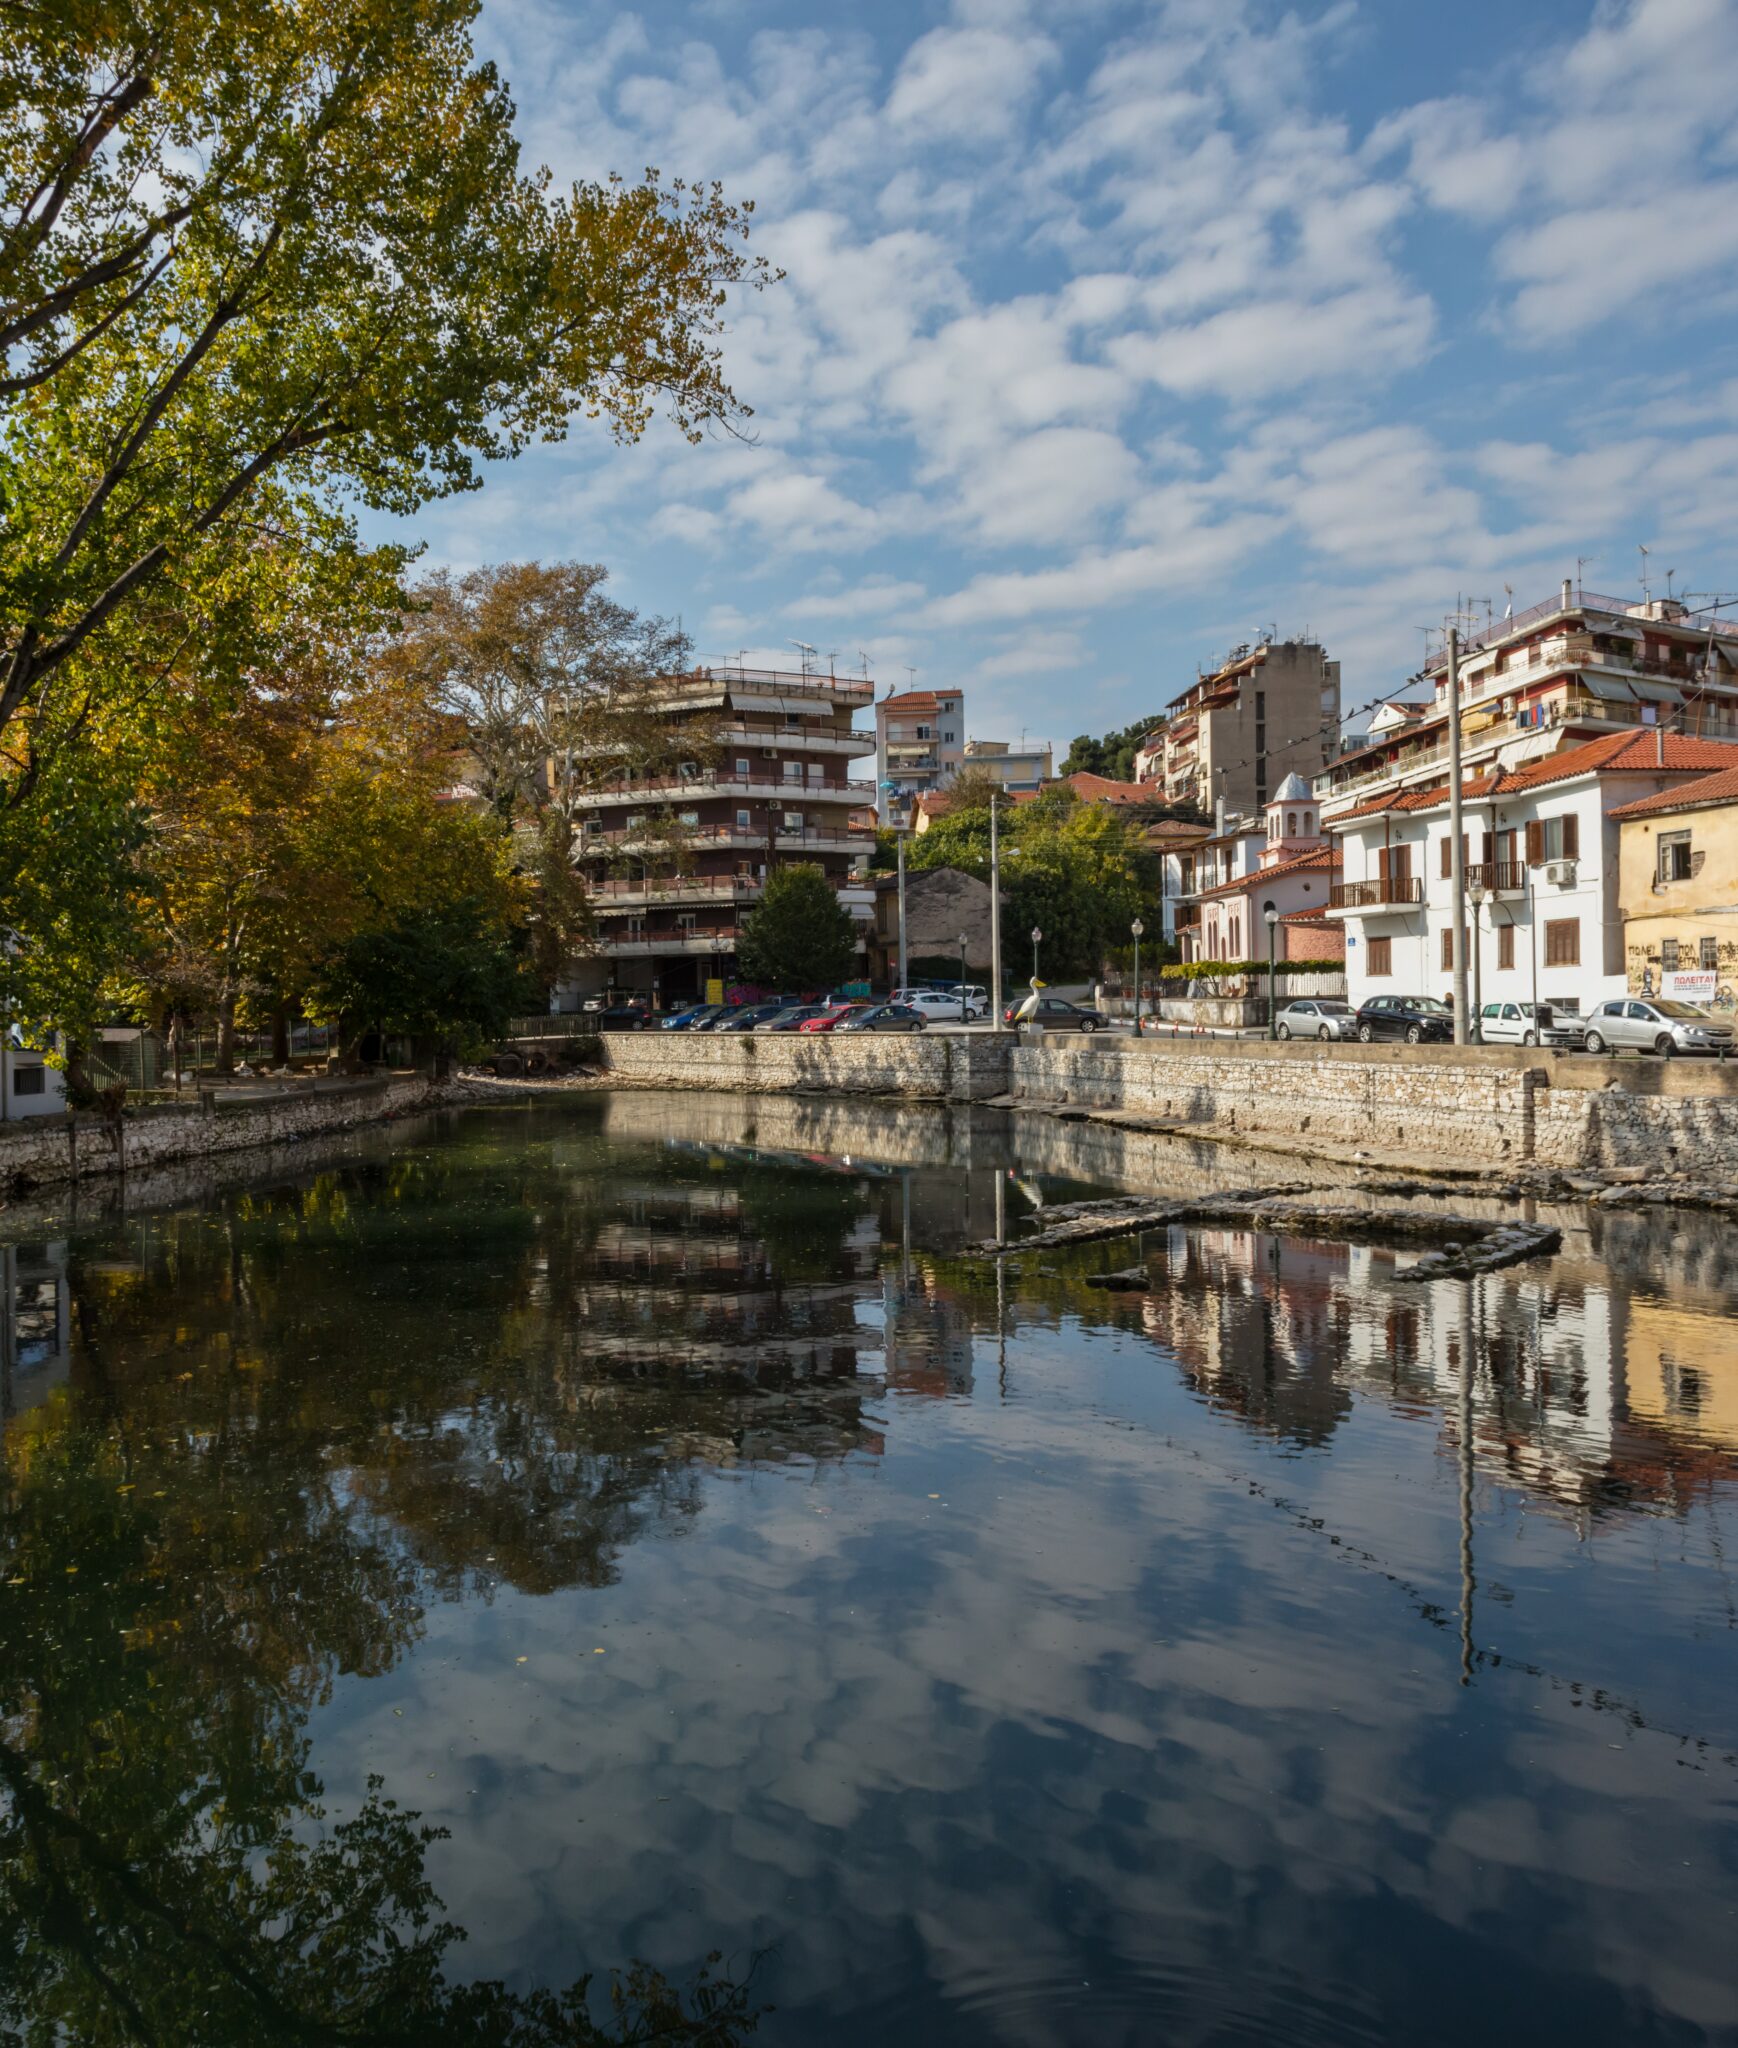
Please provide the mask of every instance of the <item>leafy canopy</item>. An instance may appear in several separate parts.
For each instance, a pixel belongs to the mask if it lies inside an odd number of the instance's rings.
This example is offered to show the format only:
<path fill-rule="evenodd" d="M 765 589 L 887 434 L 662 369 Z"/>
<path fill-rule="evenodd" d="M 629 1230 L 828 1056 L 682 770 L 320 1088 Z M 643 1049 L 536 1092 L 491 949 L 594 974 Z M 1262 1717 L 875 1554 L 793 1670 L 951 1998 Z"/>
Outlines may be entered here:
<path fill-rule="evenodd" d="M 806 863 L 779 867 L 769 874 L 761 902 L 746 918 L 738 951 L 740 969 L 745 980 L 782 990 L 799 991 L 829 989 L 848 979 L 855 958 L 852 922 L 820 868 Z"/>
<path fill-rule="evenodd" d="M 1134 757 L 1148 735 L 1164 723 L 1163 714 L 1157 714 L 1097 738 L 1083 734 L 1074 738 L 1060 770 L 1064 776 L 1079 772 L 1089 772 L 1117 780 L 1130 781 L 1134 779 Z"/>

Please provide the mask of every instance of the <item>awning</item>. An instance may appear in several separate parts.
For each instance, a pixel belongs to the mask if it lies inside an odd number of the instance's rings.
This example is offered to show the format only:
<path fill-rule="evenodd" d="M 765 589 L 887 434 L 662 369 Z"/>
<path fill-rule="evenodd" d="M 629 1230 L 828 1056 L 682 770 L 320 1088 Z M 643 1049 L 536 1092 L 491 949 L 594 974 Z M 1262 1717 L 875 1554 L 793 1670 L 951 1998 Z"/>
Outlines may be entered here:
<path fill-rule="evenodd" d="M 732 702 L 741 706 L 750 698 L 754 709 L 818 717 L 824 715 L 828 708 L 823 700 L 813 696 L 792 698 L 764 690 L 751 683 L 746 685 L 733 681 L 729 685 Z"/>
<path fill-rule="evenodd" d="M 1585 672 L 1579 678 L 1580 686 L 1588 693 L 1604 701 L 1627 702 L 1677 703 L 1682 698 L 1682 690 L 1670 684 L 1644 679 L 1626 679 Z"/>

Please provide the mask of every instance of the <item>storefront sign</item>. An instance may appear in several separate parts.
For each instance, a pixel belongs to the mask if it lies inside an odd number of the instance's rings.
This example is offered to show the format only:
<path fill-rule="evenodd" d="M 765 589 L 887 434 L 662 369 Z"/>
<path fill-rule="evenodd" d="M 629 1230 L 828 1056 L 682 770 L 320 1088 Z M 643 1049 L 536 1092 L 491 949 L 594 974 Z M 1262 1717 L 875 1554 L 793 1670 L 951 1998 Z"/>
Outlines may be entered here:
<path fill-rule="evenodd" d="M 1667 998 L 1694 1004 L 1709 1005 L 1714 1001 L 1717 977 L 1714 970 L 1673 972 L 1662 975 L 1662 994 Z"/>

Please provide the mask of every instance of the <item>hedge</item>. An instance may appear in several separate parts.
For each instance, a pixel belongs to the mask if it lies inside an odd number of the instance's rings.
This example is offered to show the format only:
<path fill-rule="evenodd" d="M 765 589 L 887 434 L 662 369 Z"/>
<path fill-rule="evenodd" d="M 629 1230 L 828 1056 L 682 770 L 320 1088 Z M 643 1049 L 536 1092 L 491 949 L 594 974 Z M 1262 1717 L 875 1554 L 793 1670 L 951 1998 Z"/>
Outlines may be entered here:
<path fill-rule="evenodd" d="M 1265 976 L 1269 966 L 1268 960 L 1250 960 L 1232 961 L 1196 961 L 1166 965 L 1157 970 L 1158 979 L 1179 982 L 1225 978 L 1242 975 Z M 1345 972 L 1344 960 L 1278 960 L 1273 963 L 1273 970 L 1277 978 L 1341 974 Z"/>

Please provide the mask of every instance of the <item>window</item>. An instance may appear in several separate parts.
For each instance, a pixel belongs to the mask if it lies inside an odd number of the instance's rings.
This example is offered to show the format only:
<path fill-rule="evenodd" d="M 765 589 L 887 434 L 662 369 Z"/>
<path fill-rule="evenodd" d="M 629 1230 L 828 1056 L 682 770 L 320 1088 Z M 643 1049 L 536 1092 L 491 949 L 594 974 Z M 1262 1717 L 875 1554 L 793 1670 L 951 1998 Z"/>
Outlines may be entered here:
<path fill-rule="evenodd" d="M 14 1096 L 41 1095 L 46 1093 L 46 1069 L 39 1065 L 15 1068 L 11 1079 Z"/>
<path fill-rule="evenodd" d="M 932 728 L 925 724 L 918 724 L 915 729 L 915 739 L 929 741 L 933 736 Z"/>
<path fill-rule="evenodd" d="M 1513 924 L 1500 926 L 1497 933 L 1497 962 L 1499 970 L 1513 970 L 1515 963 L 1515 930 Z"/>
<path fill-rule="evenodd" d="M 747 830 L 751 828 L 751 812 L 745 808 L 738 808 L 735 814 L 735 822 L 737 830 Z"/>
<path fill-rule="evenodd" d="M 691 912 L 677 913 L 676 922 L 676 927 L 679 933 L 692 934 L 696 928 L 696 914 Z"/>
<path fill-rule="evenodd" d="M 1658 843 L 1658 878 L 1663 884 L 1689 879 L 1692 873 L 1691 835 L 1688 831 L 1662 835 Z"/>
<path fill-rule="evenodd" d="M 804 815 L 800 812 L 785 811 L 783 815 L 783 822 L 782 829 L 786 832 L 801 832 L 804 824 Z"/>
<path fill-rule="evenodd" d="M 735 761 L 735 774 L 740 778 L 747 778 L 751 772 L 751 761 L 746 757 L 737 757 Z"/>
<path fill-rule="evenodd" d="M 1371 939 L 1368 946 L 1369 962 L 1369 973 L 1371 977 L 1386 977 L 1392 974 L 1392 938 L 1383 937 Z"/>
<path fill-rule="evenodd" d="M 1445 926 L 1441 933 L 1441 966 L 1444 971 L 1451 971 L 1454 964 L 1454 931 L 1452 926 Z"/>
<path fill-rule="evenodd" d="M 1560 859 L 1573 860 L 1579 858 L 1578 819 L 1573 813 L 1559 817 L 1529 821 L 1526 827 L 1527 865 L 1532 866 Z"/>
<path fill-rule="evenodd" d="M 1296 813 L 1288 813 L 1286 828 L 1288 837 L 1295 837 L 1297 833 L 1297 818 Z"/>
<path fill-rule="evenodd" d="M 1579 933 L 1579 919 L 1547 920 L 1544 927 L 1545 941 L 1545 963 L 1548 967 L 1575 966 L 1580 964 Z"/>
<path fill-rule="evenodd" d="M 686 810 L 678 814 L 678 821 L 681 826 L 690 829 L 697 829 L 700 823 L 698 810 Z"/>
<path fill-rule="evenodd" d="M 1718 970 L 1718 949 L 1717 940 L 1709 935 L 1699 939 L 1698 965 L 1703 972 Z"/>
<path fill-rule="evenodd" d="M 1663 939 L 1661 949 L 1661 965 L 1663 973 L 1674 973 L 1678 971 L 1680 949 L 1678 939 Z"/>
<path fill-rule="evenodd" d="M 783 776 L 786 781 L 801 781 L 803 772 L 803 765 L 800 761 L 788 760 L 783 763 Z"/>

